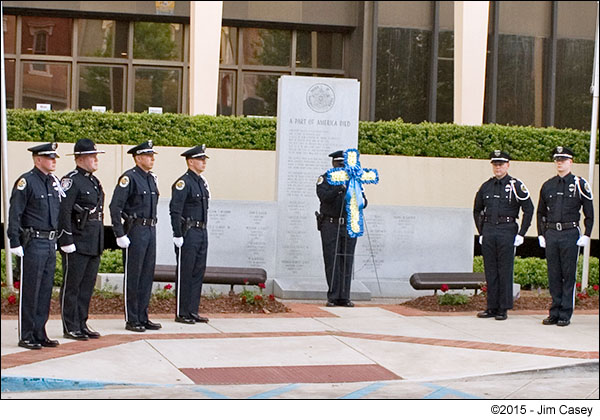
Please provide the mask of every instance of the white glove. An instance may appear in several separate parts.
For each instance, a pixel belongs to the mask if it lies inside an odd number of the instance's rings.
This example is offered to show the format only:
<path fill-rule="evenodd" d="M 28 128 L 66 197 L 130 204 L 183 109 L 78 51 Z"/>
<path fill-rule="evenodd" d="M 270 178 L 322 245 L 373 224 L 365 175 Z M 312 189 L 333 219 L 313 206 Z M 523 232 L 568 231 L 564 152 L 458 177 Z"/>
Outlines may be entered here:
<path fill-rule="evenodd" d="M 76 251 L 76 247 L 75 244 L 69 244 L 71 245 L 61 246 L 61 250 L 65 253 L 67 254 L 72 253 Z"/>
<path fill-rule="evenodd" d="M 116 238 L 117 245 L 121 248 L 128 248 L 130 244 L 130 241 L 126 234 L 124 236 Z"/>
<path fill-rule="evenodd" d="M 538 236 L 539 246 L 542 248 L 546 248 L 546 242 L 544 236 L 540 236 L 542 235 Z"/>
<path fill-rule="evenodd" d="M 524 237 L 520 235 L 516 235 L 514 241 L 514 247 L 517 247 L 524 243 Z"/>
<path fill-rule="evenodd" d="M 587 236 L 581 236 L 578 240 L 576 244 L 580 247 L 584 247 L 588 245 L 590 240 L 591 239 Z"/>
<path fill-rule="evenodd" d="M 183 246 L 184 241 L 183 237 L 173 237 L 173 242 L 177 248 L 181 248 L 182 244 Z"/>
<path fill-rule="evenodd" d="M 24 255 L 24 251 L 22 246 L 17 246 L 19 247 L 11 248 L 10 247 L 10 252 L 15 255 L 19 257 L 23 257 Z"/>
<path fill-rule="evenodd" d="M 479 243 L 481 246 L 483 241 L 483 237 L 481 234 L 479 237 Z"/>

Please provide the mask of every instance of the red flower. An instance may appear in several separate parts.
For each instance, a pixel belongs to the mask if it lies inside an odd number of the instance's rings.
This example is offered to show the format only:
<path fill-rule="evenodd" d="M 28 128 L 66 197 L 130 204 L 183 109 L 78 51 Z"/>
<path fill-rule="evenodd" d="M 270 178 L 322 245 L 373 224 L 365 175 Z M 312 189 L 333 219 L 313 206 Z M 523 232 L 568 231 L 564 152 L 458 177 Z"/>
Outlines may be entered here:
<path fill-rule="evenodd" d="M 593 285 L 593 290 L 598 291 L 599 289 L 599 285 L 597 284 L 595 285 Z"/>
<path fill-rule="evenodd" d="M 581 289 L 581 283 L 579 282 L 576 283 L 576 288 Z"/>
<path fill-rule="evenodd" d="M 584 295 L 581 293 L 577 293 L 577 298 L 582 299 L 583 299 Z"/>
<path fill-rule="evenodd" d="M 243 280 L 244 285 L 248 285 L 249 283 L 250 282 L 246 279 Z"/>
<path fill-rule="evenodd" d="M 255 301 L 258 301 L 263 299 L 264 298 L 260 295 L 255 295 L 254 298 Z"/>
<path fill-rule="evenodd" d="M 8 303 L 11 304 L 15 304 L 16 302 L 16 296 L 14 295 L 10 295 L 8 298 Z"/>
<path fill-rule="evenodd" d="M 164 290 L 170 290 L 172 287 L 172 285 L 170 284 L 168 284 L 164 286 Z"/>
<path fill-rule="evenodd" d="M 258 283 L 258 287 L 262 289 L 264 289 L 266 287 L 265 283 Z"/>
<path fill-rule="evenodd" d="M 440 289 L 442 292 L 446 292 L 450 289 L 449 288 L 447 284 L 442 284 Z"/>
<path fill-rule="evenodd" d="M 244 303 L 246 303 L 246 296 L 244 295 L 242 296 L 241 297 L 241 301 Z"/>
<path fill-rule="evenodd" d="M 487 286 L 482 286 L 481 289 L 481 291 L 485 293 L 486 291 L 487 293 Z"/>
<path fill-rule="evenodd" d="M 20 281 L 15 281 L 13 284 L 14 288 L 18 290 L 20 289 Z"/>
<path fill-rule="evenodd" d="M 275 296 L 272 294 L 271 293 L 268 297 L 270 301 L 275 301 Z"/>

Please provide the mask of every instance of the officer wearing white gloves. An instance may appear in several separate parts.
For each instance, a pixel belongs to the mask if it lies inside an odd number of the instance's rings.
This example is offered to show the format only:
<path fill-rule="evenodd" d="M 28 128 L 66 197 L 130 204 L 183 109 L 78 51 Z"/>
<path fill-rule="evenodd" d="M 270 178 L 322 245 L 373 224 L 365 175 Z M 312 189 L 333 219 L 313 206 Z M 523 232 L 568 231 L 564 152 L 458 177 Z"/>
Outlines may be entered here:
<path fill-rule="evenodd" d="M 543 320 L 543 325 L 552 325 L 565 326 L 569 325 L 573 311 L 578 253 L 578 247 L 584 247 L 589 243 L 593 225 L 594 216 L 592 191 L 586 180 L 572 174 L 571 169 L 574 155 L 573 151 L 566 147 L 558 146 L 553 151 L 553 157 L 558 174 L 544 183 L 541 188 L 537 214 L 538 237 L 540 246 L 545 249 L 550 293 L 552 297 L 552 304 L 549 311 L 549 316 Z M 580 211 L 583 207 L 584 218 L 584 232 L 582 236 L 579 226 Z"/>
<path fill-rule="evenodd" d="M 60 181 L 53 175 L 56 165 L 56 143 L 45 143 L 28 149 L 33 154 L 34 168 L 20 176 L 14 186 L 11 194 L 8 225 L 8 235 L 11 253 L 21 257 L 21 271 L 18 332 L 19 338 L 18 346 L 34 350 L 44 347 L 57 347 L 59 342 L 48 338 L 45 328 L 49 315 L 56 260 L 56 239 L 60 202 L 63 192 L 60 188 Z"/>
<path fill-rule="evenodd" d="M 529 193 L 523 182 L 507 174 L 510 166 L 510 156 L 506 153 L 496 149 L 490 156 L 494 176 L 484 183 L 476 194 L 473 213 L 476 225 L 480 236 L 479 240 L 482 247 L 482 251 L 487 288 L 487 309 L 476 315 L 481 318 L 489 318 L 493 317 L 497 320 L 507 320 L 507 310 L 513 308 L 513 275 L 515 248 L 521 245 L 532 220 L 534 209 Z M 523 218 L 520 228 L 517 223 L 520 208 L 523 212 Z"/>
<path fill-rule="evenodd" d="M 58 242 L 61 252 L 63 268 L 63 281 L 60 298 L 63 335 L 67 339 L 79 340 L 96 339 L 100 337 L 99 333 L 91 329 L 87 324 L 90 303 L 104 246 L 104 231 L 103 220 L 104 192 L 101 183 L 93 173 L 98 170 L 98 154 L 105 152 L 98 149 L 92 140 L 84 138 L 77 140 L 74 146 L 74 156 L 76 168 L 61 179 L 61 186 L 67 195 L 61 202 L 59 221 L 59 233 Z"/>
<path fill-rule="evenodd" d="M 176 322 L 191 324 L 198 322 L 208 322 L 207 318 L 198 315 L 201 292 L 206 265 L 208 241 L 207 230 L 207 223 L 210 194 L 208 183 L 202 174 L 206 167 L 207 155 L 205 145 L 189 149 L 181 154 L 186 160 L 188 171 L 176 180 L 172 187 L 172 196 L 169 207 L 173 232 L 173 241 L 177 258 L 177 280 L 176 287 L 177 307 L 175 317 Z"/>
<path fill-rule="evenodd" d="M 133 155 L 136 166 L 126 171 L 122 174 L 114 191 L 110 206 L 111 221 L 118 246 L 123 249 L 123 254 L 125 273 L 124 278 L 125 312 L 126 329 L 135 332 L 143 332 L 147 330 L 157 330 L 161 328 L 161 324 L 150 321 L 148 317 L 148 308 L 151 295 L 156 259 L 156 236 L 157 206 L 159 195 L 156 177 L 151 171 L 153 167 L 155 153 L 151 139 L 131 149 L 127 152 Z"/>

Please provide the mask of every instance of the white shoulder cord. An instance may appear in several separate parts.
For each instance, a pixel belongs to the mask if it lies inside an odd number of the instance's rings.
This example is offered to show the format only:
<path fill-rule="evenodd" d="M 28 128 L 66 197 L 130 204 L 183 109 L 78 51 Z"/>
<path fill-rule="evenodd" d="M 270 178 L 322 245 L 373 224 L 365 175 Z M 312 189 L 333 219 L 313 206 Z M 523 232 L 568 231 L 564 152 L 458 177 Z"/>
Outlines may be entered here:
<path fill-rule="evenodd" d="M 511 188 L 517 200 L 522 201 L 529 199 L 530 195 L 530 194 L 527 188 L 527 193 L 526 197 L 522 198 L 520 198 L 516 191 L 515 184 L 515 182 L 519 179 L 517 179 L 514 178 L 509 181 L 511 185 Z M 523 185 L 522 181 L 519 180 Z"/>
<path fill-rule="evenodd" d="M 591 190 L 590 188 L 590 194 L 589 196 L 581 190 L 580 180 L 583 180 L 587 185 L 587 181 L 584 179 L 577 176 L 574 176 L 575 182 L 576 185 L 580 195 L 580 197 L 582 196 L 591 201 L 592 199 L 593 201 L 593 194 Z"/>
<path fill-rule="evenodd" d="M 209 185 L 205 177 L 201 174 L 200 175 L 200 176 L 202 179 L 207 190 L 208 194 L 208 199 L 212 198 L 211 197 L 211 193 L 210 190 Z"/>

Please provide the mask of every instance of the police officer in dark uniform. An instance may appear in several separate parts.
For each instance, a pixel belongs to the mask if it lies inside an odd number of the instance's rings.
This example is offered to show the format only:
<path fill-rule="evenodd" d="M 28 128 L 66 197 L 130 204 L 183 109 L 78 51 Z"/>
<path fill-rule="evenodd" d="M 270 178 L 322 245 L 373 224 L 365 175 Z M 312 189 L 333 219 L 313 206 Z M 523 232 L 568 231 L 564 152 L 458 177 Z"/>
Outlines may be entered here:
<path fill-rule="evenodd" d="M 157 206 L 159 195 L 156 177 L 151 171 L 154 164 L 154 156 L 156 152 L 153 148 L 152 141 L 149 140 L 127 151 L 133 155 L 136 166 L 128 170 L 122 174 L 114 191 L 110 206 L 110 211 L 113 229 L 119 247 L 123 248 L 124 264 L 125 269 L 124 280 L 126 330 L 141 332 L 160 329 L 162 325 L 150 321 L 148 317 L 148 307 L 151 294 L 156 258 L 156 236 Z"/>
<path fill-rule="evenodd" d="M 187 324 L 194 324 L 198 322 L 208 322 L 207 318 L 198 315 L 203 279 L 206 267 L 208 241 L 207 230 L 208 209 L 210 194 L 208 183 L 202 174 L 206 167 L 206 146 L 202 145 L 189 149 L 181 154 L 186 160 L 188 171 L 179 178 L 172 186 L 172 197 L 169 205 L 177 263 L 177 282 L 176 289 L 177 305 L 175 321 Z"/>
<path fill-rule="evenodd" d="M 321 235 L 324 262 L 328 289 L 326 306 L 338 306 L 353 307 L 354 303 L 350 299 L 353 261 L 357 238 L 350 238 L 346 228 L 347 213 L 345 203 L 346 185 L 330 185 L 327 180 L 327 172 L 318 178 L 316 190 L 320 203 L 320 211 L 317 215 L 317 222 Z M 329 154 L 332 159 L 332 167 L 337 168 L 344 167 L 344 154 L 343 149 Z M 365 197 L 365 209 L 368 204 Z"/>
<path fill-rule="evenodd" d="M 574 306 L 577 262 L 578 258 L 578 247 L 585 247 L 590 241 L 594 218 L 592 190 L 586 180 L 571 173 L 574 154 L 572 150 L 566 147 L 559 146 L 552 151 L 558 175 L 550 179 L 543 184 L 540 193 L 537 214 L 538 239 L 541 247 L 545 249 L 548 273 L 549 288 L 552 299 L 552 304 L 549 311 L 549 316 L 543 320 L 543 325 L 552 325 L 565 326 L 569 325 Z M 582 236 L 579 226 L 580 212 L 582 207 L 584 215 L 584 232 Z"/>
<path fill-rule="evenodd" d="M 529 192 L 523 182 L 507 174 L 510 164 L 510 156 L 506 153 L 496 149 L 490 156 L 494 176 L 482 184 L 475 197 L 473 213 L 475 221 L 480 237 L 487 288 L 487 309 L 476 315 L 481 318 L 489 318 L 493 317 L 497 320 L 507 320 L 507 310 L 513 308 L 513 275 L 515 248 L 524 243 L 524 237 L 531 223 L 534 209 Z M 523 210 L 523 218 L 520 229 L 516 222 L 519 215 L 519 209 Z"/>
<path fill-rule="evenodd" d="M 44 347 L 56 347 L 59 342 L 48 338 L 45 328 L 49 315 L 50 305 L 56 262 L 56 239 L 60 202 L 63 193 L 58 178 L 52 174 L 56 167 L 57 143 L 47 143 L 29 148 L 33 156 L 34 168 L 28 172 L 21 175 L 13 187 L 10 203 L 8 227 L 8 235 L 11 253 L 21 257 L 21 271 L 18 330 L 19 339 L 18 346 L 28 349 L 40 349 Z"/>
<path fill-rule="evenodd" d="M 67 195 L 61 202 L 59 221 L 59 230 L 58 243 L 61 249 L 63 272 L 63 282 L 61 290 L 61 312 L 64 338 L 83 340 L 100 338 L 99 333 L 89 328 L 87 324 L 90 300 L 93 292 L 104 244 L 103 210 L 104 200 L 104 193 L 101 183 L 93 174 L 98 168 L 98 154 L 105 151 L 96 150 L 96 146 L 92 140 L 86 138 L 77 140 L 74 149 L 76 168 L 61 179 L 61 186 Z"/>

